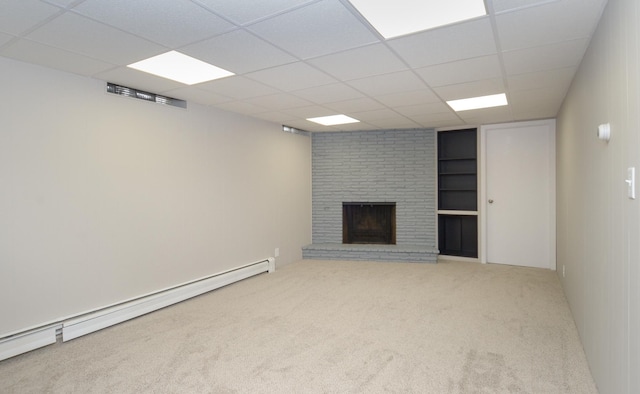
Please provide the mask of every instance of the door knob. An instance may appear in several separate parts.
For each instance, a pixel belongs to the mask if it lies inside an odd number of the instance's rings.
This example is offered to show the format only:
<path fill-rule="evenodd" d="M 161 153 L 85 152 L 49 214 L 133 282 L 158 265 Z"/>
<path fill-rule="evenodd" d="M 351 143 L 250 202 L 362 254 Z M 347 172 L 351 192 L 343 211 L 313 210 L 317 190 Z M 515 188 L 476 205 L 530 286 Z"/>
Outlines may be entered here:
<path fill-rule="evenodd" d="M 490 204 L 491 204 L 495 201 L 493 199 L 489 199 L 488 202 Z"/>

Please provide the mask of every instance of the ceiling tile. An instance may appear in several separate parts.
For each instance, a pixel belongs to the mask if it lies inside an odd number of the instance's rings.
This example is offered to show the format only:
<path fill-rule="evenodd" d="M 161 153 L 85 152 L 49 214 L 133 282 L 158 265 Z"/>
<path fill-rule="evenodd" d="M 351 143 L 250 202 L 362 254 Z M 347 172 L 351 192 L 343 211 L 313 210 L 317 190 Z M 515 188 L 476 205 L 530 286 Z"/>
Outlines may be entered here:
<path fill-rule="evenodd" d="M 378 120 L 402 119 L 406 121 L 406 117 L 390 109 L 385 108 L 373 111 L 367 110 L 368 111 L 350 112 L 348 115 L 361 121 L 369 122 L 380 121 Z"/>
<path fill-rule="evenodd" d="M 7 43 L 16 37 L 12 35 L 0 32 L 0 47 Z"/>
<path fill-rule="evenodd" d="M 518 9 L 527 8 L 552 2 L 560 1 L 558 0 L 493 0 L 492 3 L 494 9 L 496 13 L 500 13 L 505 11 L 509 11 Z"/>
<path fill-rule="evenodd" d="M 358 123 L 353 123 L 340 125 L 336 125 L 335 128 L 337 128 L 341 131 L 366 131 L 378 129 L 380 128 L 373 126 L 370 124 L 366 122 L 356 122 Z"/>
<path fill-rule="evenodd" d="M 372 96 L 387 95 L 395 93 L 413 91 L 420 87 L 426 88 L 423 82 L 410 71 L 404 71 L 400 72 L 376 76 L 350 81 L 347 83 L 351 86 L 368 95 Z"/>
<path fill-rule="evenodd" d="M 92 76 L 100 72 L 113 68 L 114 65 L 81 55 L 28 40 L 24 39 L 12 44 L 0 51 L 0 55 L 31 63 L 44 65 L 52 68 L 87 76 Z"/>
<path fill-rule="evenodd" d="M 276 111 L 267 112 L 258 113 L 251 116 L 269 121 L 288 125 L 288 121 L 296 119 L 296 118 L 290 115 L 280 112 Z"/>
<path fill-rule="evenodd" d="M 117 68 L 96 74 L 95 77 L 106 81 L 137 89 L 148 91 L 152 93 L 160 93 L 158 92 L 185 87 L 182 83 L 163 78 L 127 67 L 119 67 Z"/>
<path fill-rule="evenodd" d="M 305 119 L 316 117 L 335 115 L 337 114 L 336 111 L 320 106 L 316 105 L 309 106 L 301 107 L 297 108 L 293 108 L 281 111 L 285 113 L 290 116 L 293 116 L 297 118 Z"/>
<path fill-rule="evenodd" d="M 324 85 L 296 91 L 292 92 L 294 94 L 307 100 L 320 104 L 351 99 L 361 98 L 364 97 L 363 95 L 348 85 L 341 83 L 335 83 L 328 85 Z"/>
<path fill-rule="evenodd" d="M 500 123 L 506 123 L 518 121 L 514 115 L 504 112 L 506 113 L 491 113 L 481 114 L 477 116 L 472 118 L 464 119 L 465 124 L 475 126 Z M 540 119 L 540 117 L 535 118 L 528 118 L 525 120 L 533 120 Z"/>
<path fill-rule="evenodd" d="M 526 118 L 555 117 L 564 98 L 566 92 L 562 92 L 552 89 L 538 89 L 511 93 L 509 97 L 510 103 L 510 107 L 512 107 L 514 115 L 521 119 Z"/>
<path fill-rule="evenodd" d="M 589 37 L 598 18 L 600 13 L 601 6 L 599 1 L 589 1 L 579 0 L 580 12 L 576 13 L 574 4 L 575 0 L 566 0 L 553 2 L 545 5 L 496 16 L 496 24 L 502 50 L 511 50 L 538 46 L 570 40 Z"/>
<path fill-rule="evenodd" d="M 300 90 L 316 86 L 335 83 L 336 80 L 304 63 L 298 62 L 247 74 L 247 77 L 260 82 L 280 89 L 284 91 L 289 91 Z"/>
<path fill-rule="evenodd" d="M 435 103 L 423 105 L 415 105 L 399 107 L 394 108 L 394 110 L 403 115 L 410 117 L 424 115 L 442 113 L 451 113 L 451 108 L 443 102 L 439 102 Z"/>
<path fill-rule="evenodd" d="M 200 84 L 197 86 L 201 89 L 239 100 L 244 99 L 279 93 L 279 91 L 273 88 L 240 76 L 234 76 Z"/>
<path fill-rule="evenodd" d="M 570 67 L 557 69 L 523 74 L 508 76 L 507 81 L 510 91 L 532 90 L 542 88 L 558 88 L 566 91 L 571 83 L 577 69 L 577 67 Z"/>
<path fill-rule="evenodd" d="M 278 94 L 258 97 L 246 100 L 247 103 L 258 105 L 271 111 L 276 110 L 280 110 L 301 107 L 308 106 L 312 104 L 306 100 L 300 98 L 290 94 L 282 93 Z"/>
<path fill-rule="evenodd" d="M 70 6 L 73 4 L 84 0 L 40 0 L 57 6 L 65 7 L 65 8 Z"/>
<path fill-rule="evenodd" d="M 303 59 L 315 57 L 380 41 L 362 22 L 361 22 L 337 0 L 326 0 L 262 21 L 248 28 L 279 47 Z"/>
<path fill-rule="evenodd" d="M 66 13 L 31 33 L 26 37 L 36 41 L 56 47 L 78 53 L 113 64 L 125 65 L 165 52 L 165 48 L 135 36 L 90 20 L 72 13 Z"/>
<path fill-rule="evenodd" d="M 263 112 L 268 111 L 268 109 L 252 104 L 248 103 L 244 101 L 233 101 L 214 105 L 218 108 L 238 113 L 247 115 L 251 115 Z"/>
<path fill-rule="evenodd" d="M 395 51 L 413 67 L 422 67 L 459 60 L 493 54 L 497 52 L 491 25 L 489 18 L 487 17 L 427 31 L 391 40 L 387 42 Z"/>
<path fill-rule="evenodd" d="M 381 42 L 379 34 L 371 28 L 346 0 L 270 0 L 266 1 L 182 0 L 163 1 L 153 0 L 0 0 L 0 55 L 78 74 L 99 78 L 200 104 L 214 106 L 276 122 L 295 121 L 294 127 L 327 131 L 385 128 L 445 127 L 555 116 L 582 57 L 606 0 L 486 0 L 491 15 Z M 175 48 L 240 75 L 189 86 L 126 68 L 128 64 Z M 505 88 L 511 105 L 507 108 L 468 112 L 460 116 L 452 112 L 442 100 L 503 92 Z M 366 118 L 360 124 L 337 127 L 316 126 L 303 118 L 337 113 Z"/>
<path fill-rule="evenodd" d="M 384 95 L 380 95 L 376 96 L 376 100 L 388 106 L 394 107 L 397 106 L 405 106 L 419 104 L 428 104 L 442 101 L 440 99 L 432 90 L 425 88 L 425 89 L 409 91 Z"/>
<path fill-rule="evenodd" d="M 283 12 L 300 6 L 306 3 L 312 3 L 318 0 L 280 0 L 258 1 L 240 1 L 218 0 L 194 0 L 194 2 L 199 3 L 211 10 L 239 24 L 244 24 L 271 16 L 279 14 Z"/>
<path fill-rule="evenodd" d="M 557 115 L 557 109 L 552 108 L 546 109 L 533 109 L 529 108 L 521 112 L 514 111 L 514 121 L 525 121 L 545 119 L 554 119 Z"/>
<path fill-rule="evenodd" d="M 22 34 L 46 20 L 61 12 L 60 8 L 34 0 L 20 0 L 18 1 L 2 1 L 0 8 L 0 32 L 2 32 L 18 36 Z"/>
<path fill-rule="evenodd" d="M 295 62 L 297 59 L 259 38 L 243 30 L 236 30 L 183 48 L 179 51 L 237 74 L 241 74 L 288 63 Z"/>
<path fill-rule="evenodd" d="M 326 103 L 325 106 L 334 110 L 340 113 L 350 113 L 370 110 L 381 109 L 385 108 L 385 106 L 372 99 L 367 97 L 355 99 L 334 102 L 330 103 Z"/>
<path fill-rule="evenodd" d="M 444 128 L 448 129 L 457 128 L 461 128 L 467 126 L 467 124 L 461 121 L 457 120 L 447 121 L 448 120 L 445 120 L 441 121 L 432 121 L 427 124 L 423 124 L 422 126 L 426 128 L 435 128 L 433 129 Z"/>
<path fill-rule="evenodd" d="M 464 123 L 454 112 L 450 110 L 449 112 L 445 112 L 429 114 L 414 115 L 410 117 L 412 121 L 424 127 L 434 128 L 437 127 L 455 126 Z"/>
<path fill-rule="evenodd" d="M 481 57 L 463 60 L 417 69 L 416 71 L 425 81 L 429 86 L 433 87 L 457 84 L 479 80 L 497 78 L 502 76 L 500 61 L 497 55 L 490 55 Z"/>
<path fill-rule="evenodd" d="M 110 25 L 170 48 L 174 48 L 233 29 L 235 26 L 201 7 L 187 0 L 180 0 L 164 1 L 160 6 L 156 0 L 111 0 L 107 1 L 99 0 L 86 0 L 72 10 L 81 14 L 104 22 Z"/>
<path fill-rule="evenodd" d="M 368 121 L 364 123 L 373 125 L 381 129 L 410 129 L 421 128 L 422 126 L 418 123 L 406 118 L 402 117 L 398 117 L 396 118 L 380 119 L 372 121 Z"/>
<path fill-rule="evenodd" d="M 491 79 L 487 80 L 482 80 L 460 84 L 437 87 L 433 90 L 444 100 L 451 100 L 476 97 L 501 93 L 505 93 L 505 88 L 502 79 Z"/>
<path fill-rule="evenodd" d="M 406 70 L 407 66 L 383 44 L 373 44 L 365 47 L 354 49 L 309 60 L 308 63 L 312 64 L 333 76 L 341 80 L 349 80 L 399 71 Z M 376 59 L 376 61 L 371 61 L 371 59 Z"/>
<path fill-rule="evenodd" d="M 588 39 L 579 39 L 581 40 L 568 41 L 539 47 L 503 52 L 503 60 L 505 68 L 508 75 L 520 74 L 576 66 L 580 63 L 588 44 Z"/>

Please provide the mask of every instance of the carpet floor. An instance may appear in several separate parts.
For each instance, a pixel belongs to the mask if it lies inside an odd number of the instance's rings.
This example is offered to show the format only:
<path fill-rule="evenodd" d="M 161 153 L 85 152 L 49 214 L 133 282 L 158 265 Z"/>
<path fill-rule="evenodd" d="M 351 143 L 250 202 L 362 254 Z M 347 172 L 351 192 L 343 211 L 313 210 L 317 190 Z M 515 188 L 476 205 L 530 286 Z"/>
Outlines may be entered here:
<path fill-rule="evenodd" d="M 243 281 L 107 329 L 64 343 L 59 343 L 0 362 L 0 393 L 384 393 L 597 393 L 566 299 L 555 272 L 540 269 L 458 262 L 424 264 L 304 260 Z"/>

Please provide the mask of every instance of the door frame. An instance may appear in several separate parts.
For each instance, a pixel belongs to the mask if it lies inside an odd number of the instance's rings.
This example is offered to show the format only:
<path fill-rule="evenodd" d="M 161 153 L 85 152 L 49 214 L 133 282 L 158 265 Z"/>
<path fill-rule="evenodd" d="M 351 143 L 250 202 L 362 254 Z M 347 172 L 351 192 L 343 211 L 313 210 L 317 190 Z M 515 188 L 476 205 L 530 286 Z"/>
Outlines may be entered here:
<path fill-rule="evenodd" d="M 480 126 L 479 183 L 480 181 L 478 210 L 479 222 L 479 258 L 481 263 L 486 264 L 487 260 L 488 237 L 487 236 L 487 214 L 488 210 L 487 195 L 487 132 L 496 129 L 515 129 L 524 127 L 541 126 L 550 127 L 552 131 L 549 135 L 549 146 L 550 152 L 549 159 L 550 161 L 548 178 L 550 195 L 549 206 L 549 252 L 551 260 L 547 268 L 556 271 L 556 154 L 556 144 L 555 137 L 556 123 L 555 119 L 548 119 L 546 120 L 532 121 L 498 124 L 486 125 Z"/>

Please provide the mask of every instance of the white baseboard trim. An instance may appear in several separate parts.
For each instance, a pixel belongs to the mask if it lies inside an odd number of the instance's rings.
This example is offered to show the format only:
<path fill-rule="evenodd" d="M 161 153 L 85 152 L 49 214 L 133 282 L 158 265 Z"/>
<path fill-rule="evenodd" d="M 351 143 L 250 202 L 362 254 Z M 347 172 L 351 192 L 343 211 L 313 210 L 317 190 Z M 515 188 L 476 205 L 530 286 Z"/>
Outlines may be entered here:
<path fill-rule="evenodd" d="M 64 342 L 134 318 L 219 288 L 264 272 L 272 272 L 272 268 L 275 269 L 275 261 L 272 257 L 268 259 L 232 270 L 154 294 L 132 301 L 84 315 L 72 320 L 68 320 L 63 323 L 62 334 Z"/>
<path fill-rule="evenodd" d="M 52 344 L 56 342 L 56 329 L 60 327 L 60 324 L 52 326 L 46 327 L 10 337 L 0 341 L 0 361 L 4 360 L 29 351 Z"/>
<path fill-rule="evenodd" d="M 266 272 L 271 273 L 275 271 L 275 259 L 271 257 L 267 259 L 209 276 L 195 280 L 106 307 L 77 315 L 34 329 L 22 332 L 0 340 L 0 361 L 56 342 L 56 330 L 61 329 L 64 342 L 134 318 L 177 303 L 250 277 Z"/>

